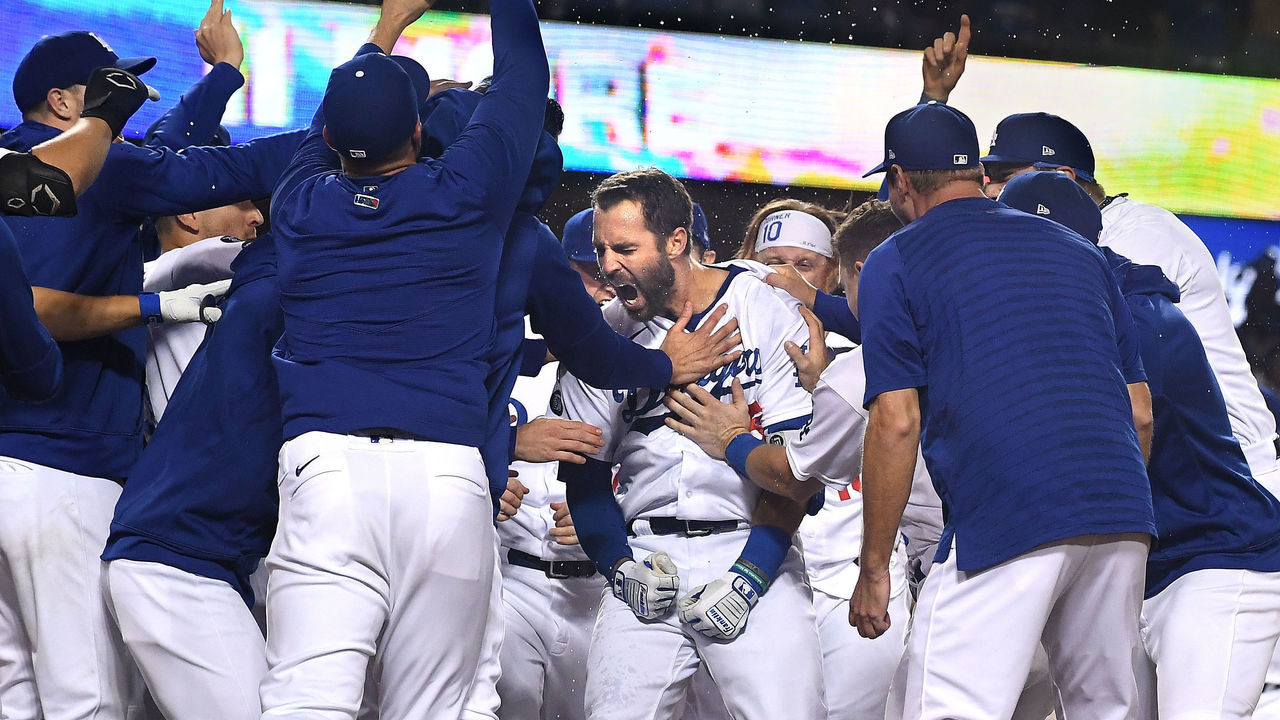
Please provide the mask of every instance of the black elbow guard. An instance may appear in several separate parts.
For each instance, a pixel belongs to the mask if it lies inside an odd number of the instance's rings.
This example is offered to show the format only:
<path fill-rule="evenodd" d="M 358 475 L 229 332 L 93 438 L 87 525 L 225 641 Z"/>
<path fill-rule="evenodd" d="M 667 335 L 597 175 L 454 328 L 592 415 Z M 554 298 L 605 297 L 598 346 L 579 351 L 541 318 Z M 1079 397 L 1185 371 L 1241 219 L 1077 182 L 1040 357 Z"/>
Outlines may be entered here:
<path fill-rule="evenodd" d="M 4 214 L 28 217 L 43 216 L 71 217 L 77 213 L 76 195 L 73 184 L 68 174 L 61 169 L 45 163 L 32 154 L 0 150 L 0 201 L 3 205 Z"/>

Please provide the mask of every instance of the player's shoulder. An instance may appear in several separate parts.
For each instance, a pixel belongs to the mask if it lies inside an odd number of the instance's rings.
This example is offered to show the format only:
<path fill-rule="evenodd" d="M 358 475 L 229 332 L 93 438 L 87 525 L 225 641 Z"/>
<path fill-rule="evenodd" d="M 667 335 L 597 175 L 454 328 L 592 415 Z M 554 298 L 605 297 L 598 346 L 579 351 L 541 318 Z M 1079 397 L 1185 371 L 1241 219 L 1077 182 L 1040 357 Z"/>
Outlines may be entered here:
<path fill-rule="evenodd" d="M 765 280 L 774 270 L 759 262 L 745 259 L 733 259 L 728 261 L 707 266 L 727 270 L 730 274 L 724 298 L 744 303 L 756 312 L 771 311 L 784 315 L 795 314 L 798 318 L 800 302 L 784 291 L 768 284 Z"/>
<path fill-rule="evenodd" d="M 866 384 L 866 377 L 863 362 L 863 353 L 861 345 L 855 347 L 838 355 L 821 374 L 815 393 L 815 398 L 825 390 L 835 394 L 851 407 L 858 411 L 862 412 L 862 402 Z"/>
<path fill-rule="evenodd" d="M 1155 246 L 1186 255 L 1208 255 L 1203 242 L 1195 232 L 1174 213 L 1162 207 L 1134 200 L 1126 196 L 1116 196 L 1102 210 L 1103 224 L 1102 241 L 1117 248 L 1123 254 L 1125 245 L 1132 243 L 1151 244 L 1158 236 L 1158 241 Z"/>

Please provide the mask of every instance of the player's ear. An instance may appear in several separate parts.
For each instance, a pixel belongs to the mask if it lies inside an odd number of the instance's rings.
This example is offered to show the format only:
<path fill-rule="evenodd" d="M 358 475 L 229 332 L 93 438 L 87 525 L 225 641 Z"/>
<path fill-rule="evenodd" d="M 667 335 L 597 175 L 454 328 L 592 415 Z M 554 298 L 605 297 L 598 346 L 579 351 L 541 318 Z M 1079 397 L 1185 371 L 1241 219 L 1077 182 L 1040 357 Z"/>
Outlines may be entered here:
<path fill-rule="evenodd" d="M 673 259 L 686 254 L 689 248 L 689 237 L 687 229 L 682 227 L 678 227 L 667 237 L 667 253 L 669 257 Z"/>
<path fill-rule="evenodd" d="M 422 131 L 421 121 L 416 124 L 412 139 L 413 153 L 415 158 L 421 155 L 422 147 Z"/>
<path fill-rule="evenodd" d="M 322 134 L 323 138 L 328 146 L 336 151 L 336 147 L 332 143 L 328 129 L 326 125 L 322 130 Z"/>
<path fill-rule="evenodd" d="M 199 220 L 196 213 L 185 213 L 174 216 L 175 222 L 188 233 L 194 234 L 198 235 L 200 226 Z"/>
<path fill-rule="evenodd" d="M 1061 166 L 1057 168 L 1056 167 L 1056 171 L 1066 175 L 1072 179 L 1073 181 L 1077 179 L 1077 174 L 1073 167 L 1067 166 Z"/>

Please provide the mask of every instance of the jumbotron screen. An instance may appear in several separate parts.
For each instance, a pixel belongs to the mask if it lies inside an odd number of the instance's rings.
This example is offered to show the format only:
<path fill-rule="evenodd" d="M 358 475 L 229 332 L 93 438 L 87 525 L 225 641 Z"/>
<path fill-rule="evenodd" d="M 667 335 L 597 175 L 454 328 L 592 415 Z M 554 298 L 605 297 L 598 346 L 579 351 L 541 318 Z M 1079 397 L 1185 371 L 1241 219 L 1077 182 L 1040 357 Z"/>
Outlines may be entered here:
<path fill-rule="evenodd" d="M 649 164 L 686 178 L 870 189 L 879 181 L 860 178 L 882 158 L 884 122 L 919 98 L 920 54 L 915 52 L 548 22 L 542 25 L 553 72 L 553 92 L 569 113 L 563 143 L 568 170 L 610 172 Z M 1271 188 L 1280 168 L 1280 80 L 1234 77 L 973 57 L 952 103 L 972 117 L 985 141 L 1000 118 L 1010 113 L 1043 110 L 1064 116 L 1080 126 L 1093 142 L 1102 183 L 1185 214 L 1280 219 L 1280 197 Z M 228 2 L 247 46 L 246 87 L 233 98 L 226 124 L 238 140 L 308 124 L 332 68 L 355 53 L 376 17 L 376 7 L 292 0 Z M 145 78 L 165 95 L 162 103 L 145 108 L 132 122 L 128 131 L 137 136 L 206 69 L 196 50 L 192 32 L 208 5 L 202 0 L 5 0 L 5 31 L 0 43 L 0 84 L 7 88 L 20 57 L 42 35 L 73 29 L 91 29 L 123 56 L 153 54 L 161 61 Z M 434 76 L 480 81 L 492 68 L 488 20 L 484 16 L 432 12 L 406 33 L 396 51 L 417 58 Z M 0 126 L 17 123 L 19 114 L 11 101 L 0 103 Z"/>

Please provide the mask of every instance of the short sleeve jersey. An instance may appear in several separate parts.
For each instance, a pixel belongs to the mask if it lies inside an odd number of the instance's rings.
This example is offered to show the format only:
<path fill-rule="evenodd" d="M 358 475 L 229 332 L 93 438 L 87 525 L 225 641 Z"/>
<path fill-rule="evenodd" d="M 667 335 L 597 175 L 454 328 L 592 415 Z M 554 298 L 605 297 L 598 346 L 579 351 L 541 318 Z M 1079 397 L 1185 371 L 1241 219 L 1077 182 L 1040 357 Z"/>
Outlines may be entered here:
<path fill-rule="evenodd" d="M 1150 491 L 1135 431 L 1126 384 L 1145 380 L 1133 320 L 1100 250 L 1066 228 L 984 198 L 963 198 L 941 204 L 897 233 L 870 254 L 861 274 L 859 293 L 867 384 L 864 403 L 867 407 L 882 393 L 911 388 L 920 389 L 923 454 L 948 518 L 938 557 L 944 559 L 954 536 L 959 569 L 969 571 L 987 568 L 1049 542 L 1087 534 L 1134 532 L 1154 534 Z"/>

